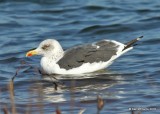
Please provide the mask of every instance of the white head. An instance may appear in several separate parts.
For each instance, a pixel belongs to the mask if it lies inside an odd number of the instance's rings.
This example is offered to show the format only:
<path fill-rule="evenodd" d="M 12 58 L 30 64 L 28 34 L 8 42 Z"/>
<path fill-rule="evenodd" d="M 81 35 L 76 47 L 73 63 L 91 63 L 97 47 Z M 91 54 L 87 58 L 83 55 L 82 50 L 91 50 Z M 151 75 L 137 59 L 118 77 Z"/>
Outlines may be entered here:
<path fill-rule="evenodd" d="M 26 56 L 29 57 L 27 56 L 40 55 L 44 57 L 51 58 L 58 58 L 62 57 L 64 53 L 62 48 L 58 41 L 57 41 L 53 39 L 47 39 L 43 41 L 42 41 L 37 48 L 28 52 L 27 52 Z"/>

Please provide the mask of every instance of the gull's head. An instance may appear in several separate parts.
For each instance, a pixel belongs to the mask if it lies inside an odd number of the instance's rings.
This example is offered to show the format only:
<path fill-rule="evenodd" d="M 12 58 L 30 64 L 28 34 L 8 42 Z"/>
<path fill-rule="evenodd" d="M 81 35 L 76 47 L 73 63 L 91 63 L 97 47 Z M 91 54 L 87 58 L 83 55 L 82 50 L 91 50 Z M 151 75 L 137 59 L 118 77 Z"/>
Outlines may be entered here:
<path fill-rule="evenodd" d="M 57 54 L 63 53 L 63 50 L 61 46 L 58 41 L 57 41 L 53 39 L 47 39 L 43 41 L 42 41 L 36 49 L 31 50 L 26 53 L 26 57 L 32 56 L 35 55 L 39 55 L 47 57 L 53 56 L 57 56 Z"/>

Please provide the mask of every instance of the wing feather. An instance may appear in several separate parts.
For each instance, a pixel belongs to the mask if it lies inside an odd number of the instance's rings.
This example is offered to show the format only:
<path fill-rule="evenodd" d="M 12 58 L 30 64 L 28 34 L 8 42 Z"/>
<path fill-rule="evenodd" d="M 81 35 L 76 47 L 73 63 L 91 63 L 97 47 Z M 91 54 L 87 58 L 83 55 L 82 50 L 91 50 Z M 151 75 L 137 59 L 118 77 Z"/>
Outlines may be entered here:
<path fill-rule="evenodd" d="M 79 45 L 81 46 L 74 47 L 66 51 L 64 56 L 58 61 L 59 66 L 62 68 L 66 69 L 66 70 L 78 67 L 85 63 L 90 63 L 103 61 L 105 62 L 111 59 L 111 57 L 117 53 L 119 45 L 116 43 L 110 40 L 104 40 L 97 42 L 93 44 Z"/>

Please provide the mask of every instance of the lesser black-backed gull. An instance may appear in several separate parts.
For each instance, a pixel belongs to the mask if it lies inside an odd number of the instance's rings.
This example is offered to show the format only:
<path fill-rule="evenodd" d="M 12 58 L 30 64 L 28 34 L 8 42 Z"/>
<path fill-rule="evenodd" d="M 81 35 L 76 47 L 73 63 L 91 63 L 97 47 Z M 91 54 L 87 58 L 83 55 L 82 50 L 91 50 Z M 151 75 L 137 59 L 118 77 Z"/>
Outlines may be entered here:
<path fill-rule="evenodd" d="M 26 56 L 41 55 L 42 55 L 41 64 L 42 67 L 45 73 L 50 74 L 79 74 L 93 72 L 103 69 L 104 69 L 113 63 L 113 61 L 123 54 L 132 49 L 134 44 L 143 37 L 139 37 L 125 44 L 112 40 L 103 40 L 90 44 L 86 44 L 78 46 L 76 46 L 65 51 L 62 48 L 58 41 L 54 39 L 48 39 L 41 42 L 37 48 L 28 52 L 27 52 Z"/>

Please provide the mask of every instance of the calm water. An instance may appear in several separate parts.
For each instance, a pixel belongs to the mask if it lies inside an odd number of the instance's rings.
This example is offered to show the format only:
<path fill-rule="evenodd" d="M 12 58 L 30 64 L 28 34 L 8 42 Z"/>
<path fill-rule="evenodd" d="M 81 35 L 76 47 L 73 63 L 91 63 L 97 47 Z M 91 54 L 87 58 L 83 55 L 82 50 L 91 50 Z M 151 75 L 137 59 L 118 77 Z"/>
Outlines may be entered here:
<path fill-rule="evenodd" d="M 0 109 L 8 108 L 6 109 L 12 113 L 14 108 L 17 114 L 31 113 L 38 114 L 43 113 L 48 114 L 55 113 L 57 107 L 61 110 L 62 114 L 78 114 L 81 109 L 85 109 L 84 114 L 97 114 L 97 95 L 101 96 L 105 103 L 104 108 L 99 112 L 102 114 L 130 114 L 129 108 L 147 108 L 152 107 L 152 110 L 142 111 L 142 114 L 160 114 L 160 80 L 159 76 L 160 72 L 160 20 L 160 0 L 136 0 L 132 1 L 124 0 L 68 0 L 35 0 L 31 1 L 27 0 L 22 1 L 20 0 L 1 0 L 0 5 Z M 36 71 L 39 66 L 40 57 L 25 58 L 25 53 L 30 49 L 35 47 L 43 40 L 47 38 L 54 38 L 61 42 L 64 49 L 66 49 L 74 45 L 91 42 L 103 39 L 113 39 L 124 43 L 132 39 L 143 34 L 144 38 L 135 49 L 122 56 L 104 72 L 95 73 L 86 75 L 74 76 L 55 76 L 59 79 L 60 83 L 57 90 L 54 89 L 54 84 L 50 81 L 46 81 L 47 76 L 42 76 Z M 9 81 L 20 67 L 21 67 L 14 81 L 14 95 L 8 89 Z M 49 80 L 53 80 L 50 75 Z M 2 109 L 0 112 L 3 114 Z"/>

